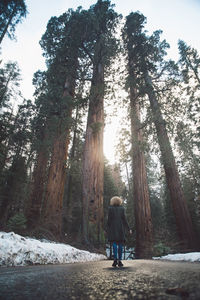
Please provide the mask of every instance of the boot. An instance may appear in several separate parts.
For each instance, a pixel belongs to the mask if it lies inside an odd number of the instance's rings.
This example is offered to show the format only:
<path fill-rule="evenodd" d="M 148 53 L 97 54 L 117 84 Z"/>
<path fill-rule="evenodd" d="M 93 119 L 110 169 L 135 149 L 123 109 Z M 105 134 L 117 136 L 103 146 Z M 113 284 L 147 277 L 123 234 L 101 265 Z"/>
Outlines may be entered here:
<path fill-rule="evenodd" d="M 117 266 L 117 262 L 116 258 L 113 262 L 112 266 L 115 267 Z"/>
<path fill-rule="evenodd" d="M 121 260 L 118 261 L 118 266 L 121 267 L 123 267 L 123 262 L 122 264 Z"/>

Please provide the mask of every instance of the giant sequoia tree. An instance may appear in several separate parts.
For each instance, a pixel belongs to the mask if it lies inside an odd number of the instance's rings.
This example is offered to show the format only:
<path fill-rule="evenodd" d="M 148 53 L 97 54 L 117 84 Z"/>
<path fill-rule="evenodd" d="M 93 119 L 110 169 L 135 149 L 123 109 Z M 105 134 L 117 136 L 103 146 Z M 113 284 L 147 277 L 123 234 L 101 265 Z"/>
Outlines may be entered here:
<path fill-rule="evenodd" d="M 41 43 L 42 47 L 47 51 L 46 55 L 50 62 L 47 76 L 48 76 L 47 80 L 50 87 L 53 87 L 53 93 L 50 89 L 50 99 L 54 104 L 53 112 L 55 124 L 55 128 L 53 138 L 51 157 L 51 161 L 49 169 L 43 208 L 43 221 L 47 227 L 56 233 L 61 233 L 62 219 L 62 210 L 65 180 L 66 176 L 66 162 L 68 155 L 69 137 L 70 129 L 72 125 L 72 112 L 74 105 L 75 83 L 76 85 L 80 42 L 81 36 L 76 34 L 76 22 L 74 22 L 74 15 L 76 17 L 76 13 L 70 11 L 58 18 L 53 18 L 49 23 L 47 27 L 47 31 L 43 37 Z M 56 48 L 53 48 L 51 42 L 54 42 Z"/>
<path fill-rule="evenodd" d="M 40 171 L 43 178 L 38 182 L 38 178 L 36 178 L 33 189 L 32 208 L 34 214 L 41 211 L 40 202 L 35 192 L 37 183 L 41 186 L 41 194 L 44 192 L 44 199 L 42 204 L 42 223 L 49 229 L 57 235 L 61 234 L 62 222 L 62 211 L 64 188 L 66 173 L 66 163 L 68 154 L 69 136 L 70 130 L 72 123 L 72 112 L 74 105 L 75 84 L 77 77 L 78 57 L 80 41 L 75 33 L 77 24 L 73 22 L 73 18 L 76 13 L 70 10 L 58 18 L 54 17 L 48 22 L 46 34 L 45 32 L 40 43 L 44 51 L 44 54 L 47 59 L 48 70 L 41 80 L 41 84 L 45 89 L 45 93 L 42 93 L 39 98 L 41 104 L 40 113 L 45 115 L 42 134 L 46 142 L 48 137 L 51 145 L 49 145 L 50 151 L 50 167 L 49 165 L 47 180 L 45 181 L 46 172 L 43 164 L 47 165 L 48 156 L 45 152 L 45 147 L 41 146 L 37 158 L 35 173 L 36 174 Z M 46 186 L 44 191 L 44 183 Z M 46 114 L 44 108 L 46 108 Z"/>
<path fill-rule="evenodd" d="M 144 21 L 142 18 L 138 18 L 138 13 L 133 13 L 128 17 L 132 18 L 132 39 L 133 43 L 132 46 L 135 50 L 135 54 L 137 59 L 133 67 L 138 72 L 138 82 L 142 88 L 142 92 L 146 94 L 148 97 L 157 134 L 159 144 L 168 187 L 173 206 L 176 221 L 178 236 L 179 236 L 182 247 L 186 249 L 195 249 L 196 239 L 190 215 L 183 192 L 178 172 L 168 134 L 167 132 L 166 123 L 163 117 L 159 101 L 159 97 L 164 91 L 168 85 L 169 78 L 165 82 L 164 88 L 158 84 L 158 79 L 166 79 L 166 72 L 170 70 L 173 65 L 173 62 L 165 62 L 163 57 L 166 53 L 165 51 L 168 45 L 165 41 L 160 42 L 160 31 L 154 32 L 152 36 L 148 37 L 142 29 L 142 25 Z M 156 81 L 152 80 L 156 77 Z"/>
<path fill-rule="evenodd" d="M 152 257 L 153 249 L 153 232 L 151 216 L 151 211 L 149 197 L 149 190 L 147 181 L 147 177 L 145 160 L 143 148 L 144 148 L 143 138 L 142 127 L 140 119 L 140 100 L 139 93 L 137 85 L 137 73 L 134 67 L 136 63 L 137 59 L 137 54 L 133 45 L 134 41 L 133 30 L 133 25 L 134 20 L 132 15 L 127 17 L 125 26 L 124 31 L 124 43 L 128 53 L 128 73 L 129 75 L 127 79 L 128 84 L 130 93 L 130 109 L 132 144 L 132 157 L 133 179 L 134 201 L 135 212 L 136 232 L 136 257 L 141 258 L 147 258 Z M 134 16 L 136 17 L 141 21 L 145 18 L 141 15 L 138 14 Z M 140 27 L 134 29 L 135 36 L 140 29 Z"/>
<path fill-rule="evenodd" d="M 118 16 L 112 8 L 109 1 L 105 1 L 99 0 L 95 5 L 90 8 L 88 12 L 89 14 L 85 22 L 88 22 L 88 17 L 92 25 L 88 30 L 88 24 L 85 23 L 86 33 L 89 40 L 83 44 L 83 48 L 90 58 L 92 62 L 92 74 L 89 101 L 89 107 L 83 161 L 83 190 L 82 194 L 83 200 L 83 238 L 84 242 L 92 242 L 98 244 L 103 240 L 103 172 L 104 161 L 103 156 L 103 141 L 104 119 L 104 105 L 105 83 L 104 74 L 105 76 L 105 68 L 109 66 L 110 60 L 116 50 L 116 40 L 114 36 L 115 30 L 118 20 Z"/>

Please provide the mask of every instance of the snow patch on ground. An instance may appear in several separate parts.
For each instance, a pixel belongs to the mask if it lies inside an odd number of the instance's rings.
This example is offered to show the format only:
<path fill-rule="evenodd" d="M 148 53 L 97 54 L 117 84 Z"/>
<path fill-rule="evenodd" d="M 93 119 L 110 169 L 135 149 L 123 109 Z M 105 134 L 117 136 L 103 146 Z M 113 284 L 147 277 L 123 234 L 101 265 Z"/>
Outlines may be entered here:
<path fill-rule="evenodd" d="M 189 253 L 185 253 L 183 254 L 184 253 L 173 254 L 169 254 L 165 256 L 157 257 L 153 257 L 153 259 L 158 260 L 164 260 L 181 261 L 198 262 L 200 262 L 200 252 L 193 252 Z"/>
<path fill-rule="evenodd" d="M 0 232 L 0 266 L 21 266 L 37 264 L 59 264 L 81 262 L 94 261 L 103 260 L 107 259 L 106 256 L 77 249 L 69 245 L 49 242 L 47 241 L 41 241 L 31 238 L 21 236 L 12 232 L 7 233 L 3 232 Z"/>
<path fill-rule="evenodd" d="M 107 259 L 107 257 L 101 254 L 91 253 L 87 251 L 80 250 L 69 245 L 46 241 L 44 240 L 42 241 L 31 238 L 21 236 L 12 232 L 7 233 L 3 232 L 0 232 L 0 266 L 21 266 L 37 264 L 61 264 L 68 263 L 83 262 L 103 260 Z M 192 253 L 178 254 L 170 254 L 165 256 L 157 257 L 153 257 L 153 259 L 158 260 L 186 261 L 193 262 L 200 262 L 200 252 L 190 252 Z"/>

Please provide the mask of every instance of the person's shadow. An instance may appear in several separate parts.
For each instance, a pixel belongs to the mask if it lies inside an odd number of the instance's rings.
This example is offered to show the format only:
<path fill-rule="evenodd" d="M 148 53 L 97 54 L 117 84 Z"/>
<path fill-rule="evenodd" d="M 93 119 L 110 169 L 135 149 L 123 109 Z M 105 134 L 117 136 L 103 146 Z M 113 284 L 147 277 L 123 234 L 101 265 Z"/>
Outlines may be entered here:
<path fill-rule="evenodd" d="M 112 272 L 120 272 L 129 271 L 133 270 L 133 267 L 129 267 L 125 266 L 121 267 L 115 267 L 109 266 L 111 267 L 102 268 L 105 270 Z"/>

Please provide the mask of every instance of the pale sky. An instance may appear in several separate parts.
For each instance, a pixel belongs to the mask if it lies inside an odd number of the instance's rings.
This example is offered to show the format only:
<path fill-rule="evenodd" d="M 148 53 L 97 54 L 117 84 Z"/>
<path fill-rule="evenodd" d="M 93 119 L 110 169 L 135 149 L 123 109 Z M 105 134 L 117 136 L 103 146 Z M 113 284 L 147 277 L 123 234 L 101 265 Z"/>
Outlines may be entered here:
<path fill-rule="evenodd" d="M 24 97 L 31 99 L 34 90 L 32 86 L 32 81 L 33 75 L 38 69 L 45 70 L 45 63 L 39 43 L 42 35 L 45 31 L 48 20 L 53 16 L 59 16 L 70 8 L 76 9 L 79 5 L 86 9 L 97 1 L 91 0 L 25 0 L 29 13 L 22 23 L 17 26 L 16 34 L 17 42 L 4 38 L 1 49 L 1 57 L 4 63 L 9 60 L 13 61 L 17 61 L 21 70 L 22 78 L 21 88 Z M 146 28 L 150 33 L 155 30 L 162 29 L 163 33 L 162 37 L 165 38 L 171 47 L 168 53 L 172 59 L 178 59 L 178 49 L 177 45 L 178 39 L 182 39 L 188 44 L 200 51 L 200 39 L 199 35 L 200 23 L 200 0 L 116 0 L 110 2 L 116 5 L 115 10 L 123 15 L 124 17 L 133 11 L 140 11 L 147 19 L 147 23 Z M 108 150 L 113 148 L 114 138 L 112 123 L 110 129 L 113 134 L 109 133 L 109 125 L 105 134 L 105 153 L 108 158 L 113 161 L 113 150 Z"/>

